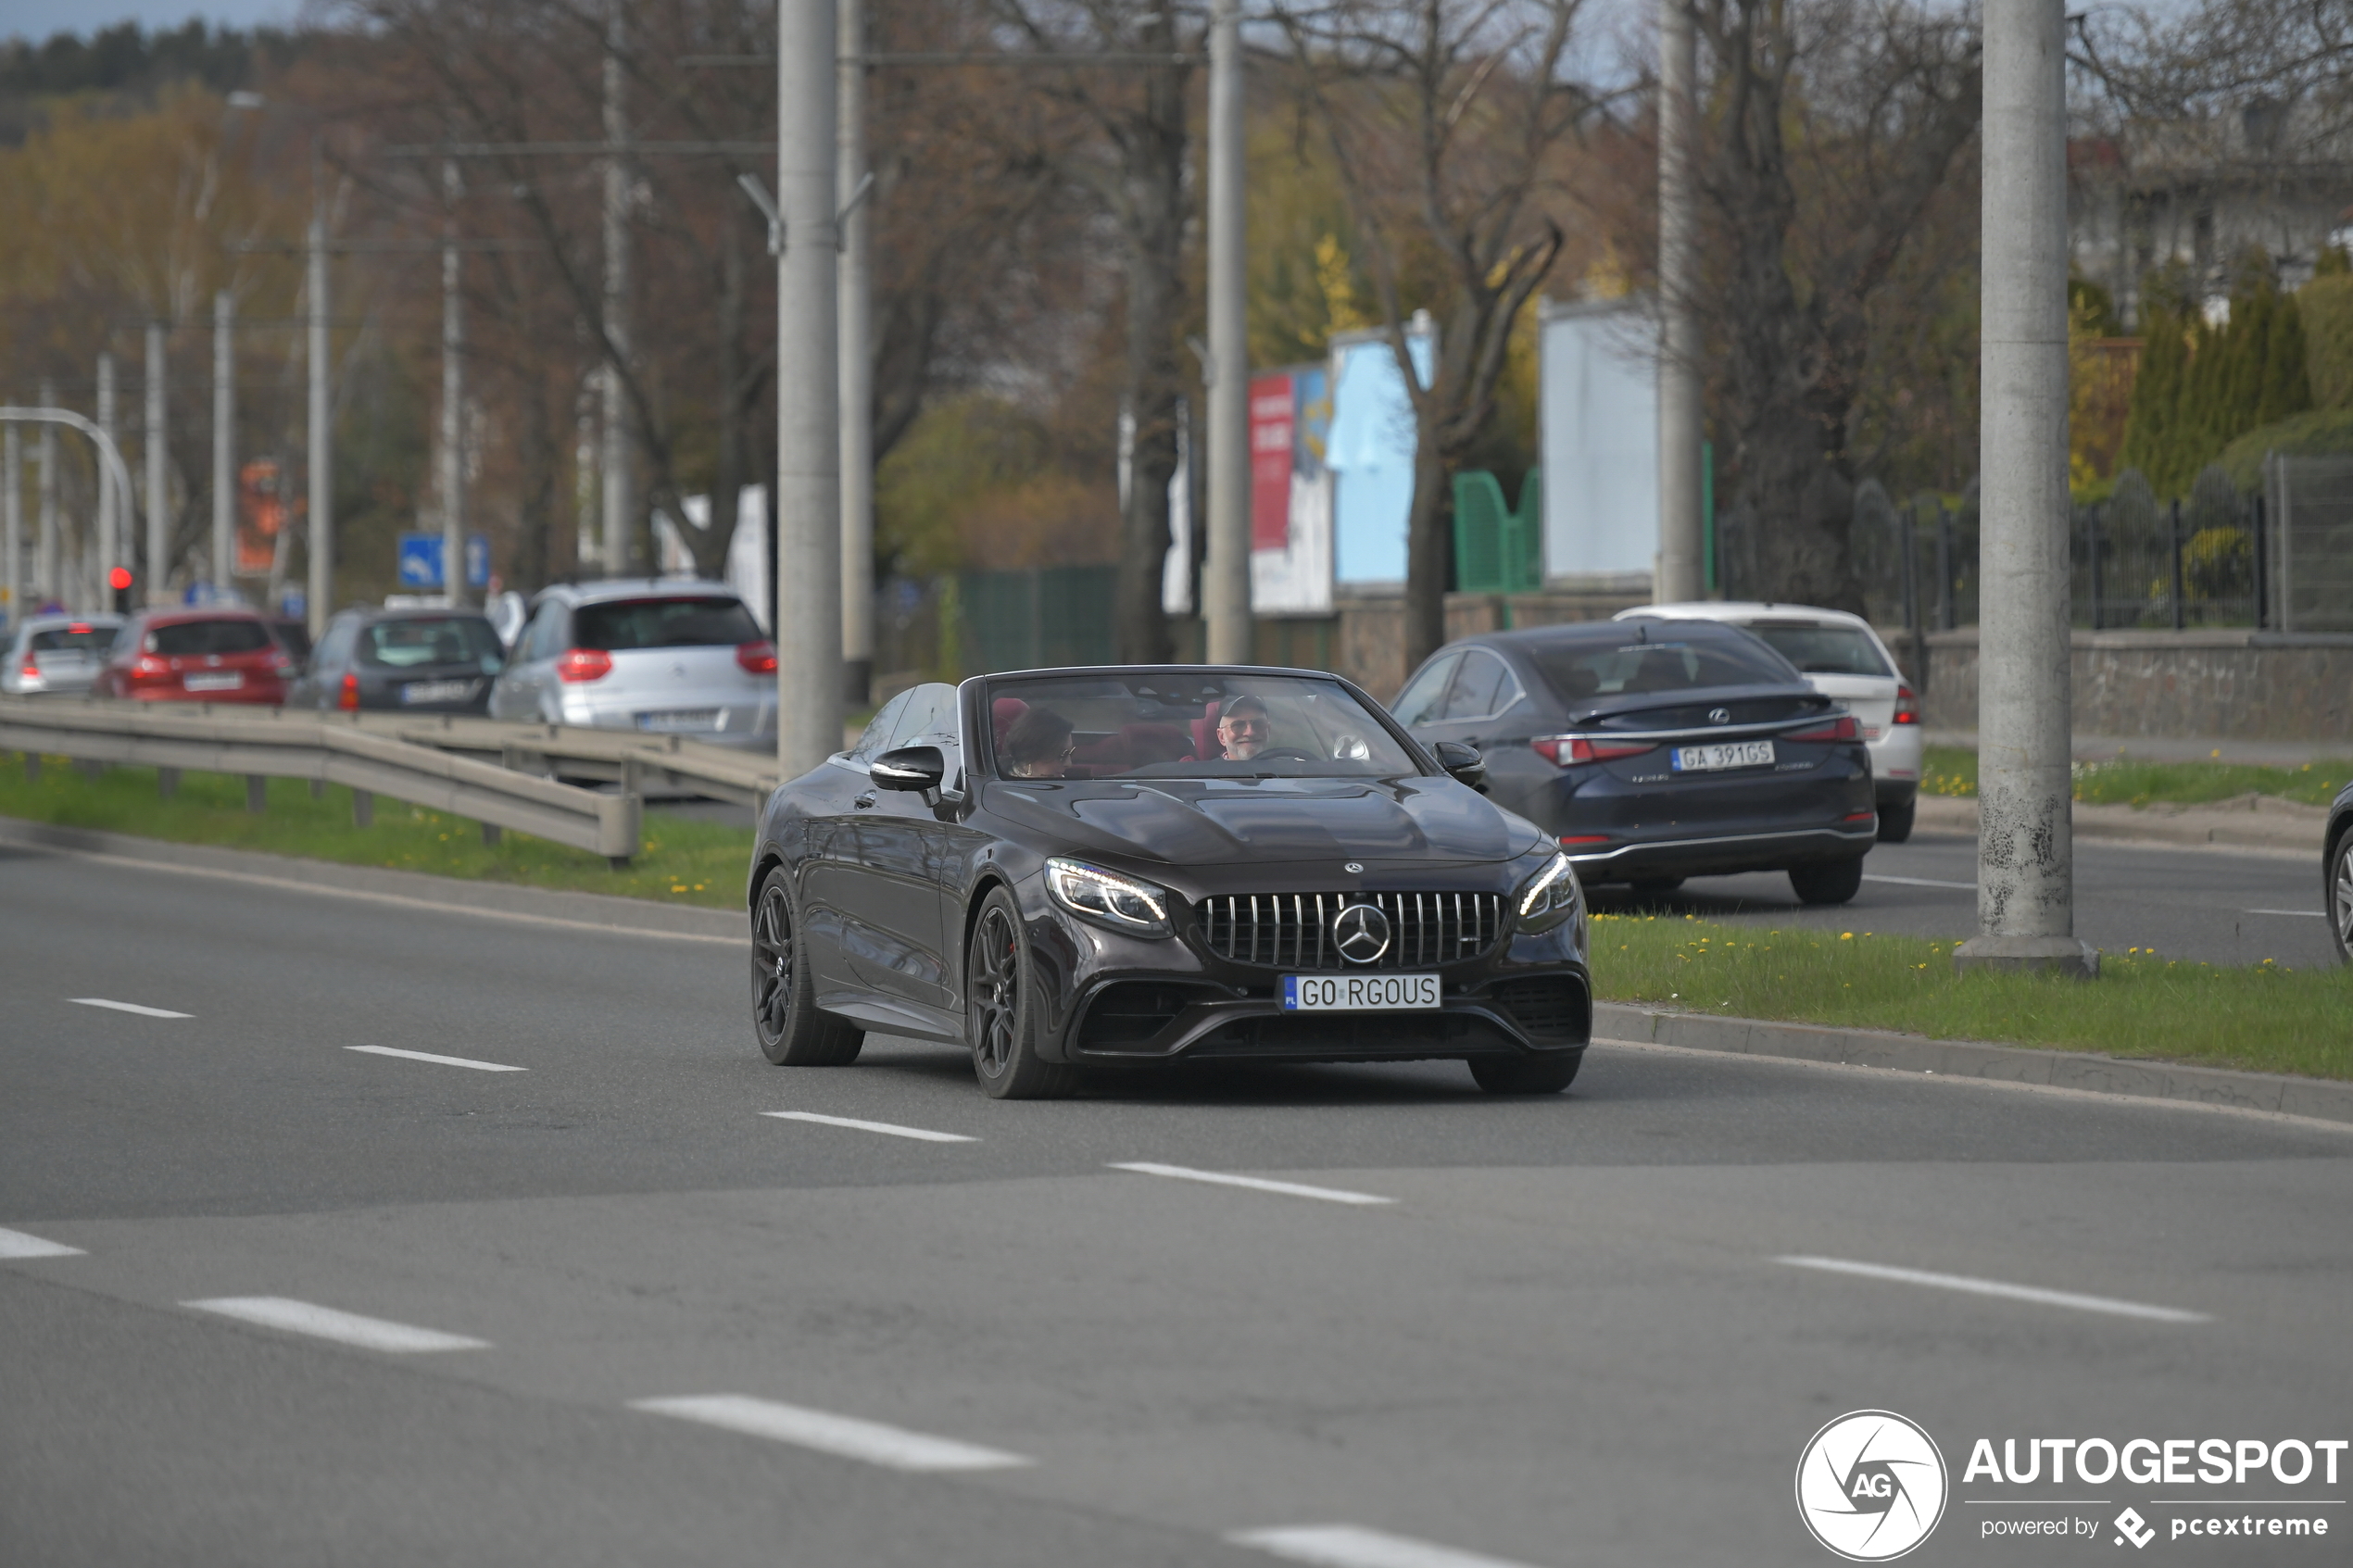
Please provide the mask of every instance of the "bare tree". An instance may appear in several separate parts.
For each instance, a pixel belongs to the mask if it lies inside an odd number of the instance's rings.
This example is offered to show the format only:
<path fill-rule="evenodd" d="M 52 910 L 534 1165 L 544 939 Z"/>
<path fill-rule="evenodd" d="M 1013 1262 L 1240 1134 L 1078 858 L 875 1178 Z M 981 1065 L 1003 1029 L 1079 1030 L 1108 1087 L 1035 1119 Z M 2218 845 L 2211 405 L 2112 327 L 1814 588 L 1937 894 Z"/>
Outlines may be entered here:
<path fill-rule="evenodd" d="M 1417 440 L 1407 546 L 1404 663 L 1409 670 L 1444 642 L 1444 596 L 1451 558 L 1452 477 L 1491 418 L 1513 326 L 1553 269 L 1567 237 L 1544 209 L 1554 153 L 1602 102 L 1565 74 L 1582 0 L 1336 0 L 1279 10 L 1302 113 L 1320 132 L 1341 185 L 1381 321 L 1413 405 Z M 1431 309 L 1440 335 L 1427 382 L 1413 361 L 1407 328 L 1416 305 Z"/>

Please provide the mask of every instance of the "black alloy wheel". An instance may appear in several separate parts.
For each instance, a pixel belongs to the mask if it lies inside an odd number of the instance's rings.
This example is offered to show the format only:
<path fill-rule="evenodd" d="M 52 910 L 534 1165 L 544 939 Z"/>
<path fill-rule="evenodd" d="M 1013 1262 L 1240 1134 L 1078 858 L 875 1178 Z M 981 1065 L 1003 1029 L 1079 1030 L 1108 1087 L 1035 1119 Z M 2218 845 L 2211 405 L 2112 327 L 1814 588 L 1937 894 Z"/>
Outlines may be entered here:
<path fill-rule="evenodd" d="M 818 1011 L 814 1004 L 812 979 L 799 951 L 785 867 L 773 868 L 761 882 L 752 913 L 751 984 L 753 1023 L 762 1055 L 771 1064 L 799 1066 L 844 1065 L 855 1060 L 862 1046 L 863 1031 Z"/>
<path fill-rule="evenodd" d="M 1899 806 L 1883 805 L 1879 808 L 1878 843 L 1903 843 L 1908 840 L 1915 822 L 1917 800 L 1906 802 Z"/>
<path fill-rule="evenodd" d="M 1582 1061 L 1583 1051 L 1534 1056 L 1481 1056 L 1466 1059 L 1473 1077 L 1480 1088 L 1493 1094 L 1550 1094 L 1565 1089 L 1576 1077 Z"/>
<path fill-rule="evenodd" d="M 1793 891 L 1803 903 L 1809 905 L 1838 905 L 1846 903 L 1859 891 L 1862 875 L 1863 859 L 1856 858 L 1793 868 L 1788 873 Z"/>
<path fill-rule="evenodd" d="M 1071 1066 L 1045 1061 L 1037 1051 L 1038 1009 L 1029 952 L 1022 936 L 1018 908 L 1011 894 L 1001 885 L 992 888 L 983 902 L 968 943 L 965 982 L 967 1035 L 977 1079 L 990 1098 L 1016 1099 L 1063 1098 L 1075 1089 L 1077 1073 Z"/>
<path fill-rule="evenodd" d="M 2333 868 L 2328 879 L 2330 885 L 2328 904 L 2332 934 L 2341 959 L 2353 963 L 2353 827 L 2349 827 L 2334 845 L 2329 863 Z"/>

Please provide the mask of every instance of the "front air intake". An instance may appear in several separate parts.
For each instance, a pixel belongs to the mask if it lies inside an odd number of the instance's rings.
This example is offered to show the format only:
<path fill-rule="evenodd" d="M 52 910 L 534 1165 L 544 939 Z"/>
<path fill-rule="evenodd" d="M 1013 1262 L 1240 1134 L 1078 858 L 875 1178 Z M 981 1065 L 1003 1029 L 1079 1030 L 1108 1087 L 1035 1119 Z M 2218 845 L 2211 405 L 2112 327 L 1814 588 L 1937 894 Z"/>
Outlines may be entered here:
<path fill-rule="evenodd" d="M 1195 906 L 1195 918 L 1203 941 L 1218 957 L 1236 962 L 1300 971 L 1384 970 L 1436 967 L 1472 960 L 1486 954 L 1503 935 L 1502 896 L 1494 893 L 1380 893 L 1379 894 L 1237 895 L 1205 898 Z M 1390 937 L 1387 949 L 1367 964 L 1352 964 L 1342 958 L 1332 926 L 1340 910 L 1357 904 L 1371 904 L 1386 918 Z"/>

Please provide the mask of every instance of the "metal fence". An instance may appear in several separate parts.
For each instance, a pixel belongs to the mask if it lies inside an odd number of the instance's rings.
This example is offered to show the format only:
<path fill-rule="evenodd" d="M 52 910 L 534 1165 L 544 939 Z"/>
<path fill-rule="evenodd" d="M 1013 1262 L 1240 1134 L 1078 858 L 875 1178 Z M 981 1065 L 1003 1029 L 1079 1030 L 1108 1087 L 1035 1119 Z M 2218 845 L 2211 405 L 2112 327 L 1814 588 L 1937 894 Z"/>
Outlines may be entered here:
<path fill-rule="evenodd" d="M 882 583 L 877 594 L 875 671 L 881 674 L 952 680 L 981 671 L 1112 663 L 1116 659 L 1115 608 L 1116 567 L 1088 566 L 949 573 L 925 580 L 895 578 Z"/>
<path fill-rule="evenodd" d="M 2274 454 L 2266 465 L 2266 503 L 2277 524 L 2271 531 L 2261 573 L 2274 614 L 2268 623 L 2293 632 L 2353 632 L 2353 456 L 2294 458 Z"/>

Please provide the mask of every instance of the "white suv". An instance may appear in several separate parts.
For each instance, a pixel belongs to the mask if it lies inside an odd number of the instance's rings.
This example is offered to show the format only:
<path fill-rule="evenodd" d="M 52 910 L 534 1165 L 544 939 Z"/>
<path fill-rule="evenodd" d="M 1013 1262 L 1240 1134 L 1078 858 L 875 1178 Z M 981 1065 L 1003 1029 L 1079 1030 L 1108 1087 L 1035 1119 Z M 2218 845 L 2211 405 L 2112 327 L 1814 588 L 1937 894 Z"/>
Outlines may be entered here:
<path fill-rule="evenodd" d="M 1860 725 L 1872 763 L 1881 842 L 1904 842 L 1911 832 L 1923 761 L 1923 743 L 1916 695 L 1902 679 L 1896 661 L 1869 623 L 1858 616 L 1832 609 L 1787 604 L 1705 601 L 1636 607 L 1619 613 L 1615 619 L 1706 620 L 1734 624 L 1759 637 L 1795 666 L 1817 690 L 1843 701 Z"/>

